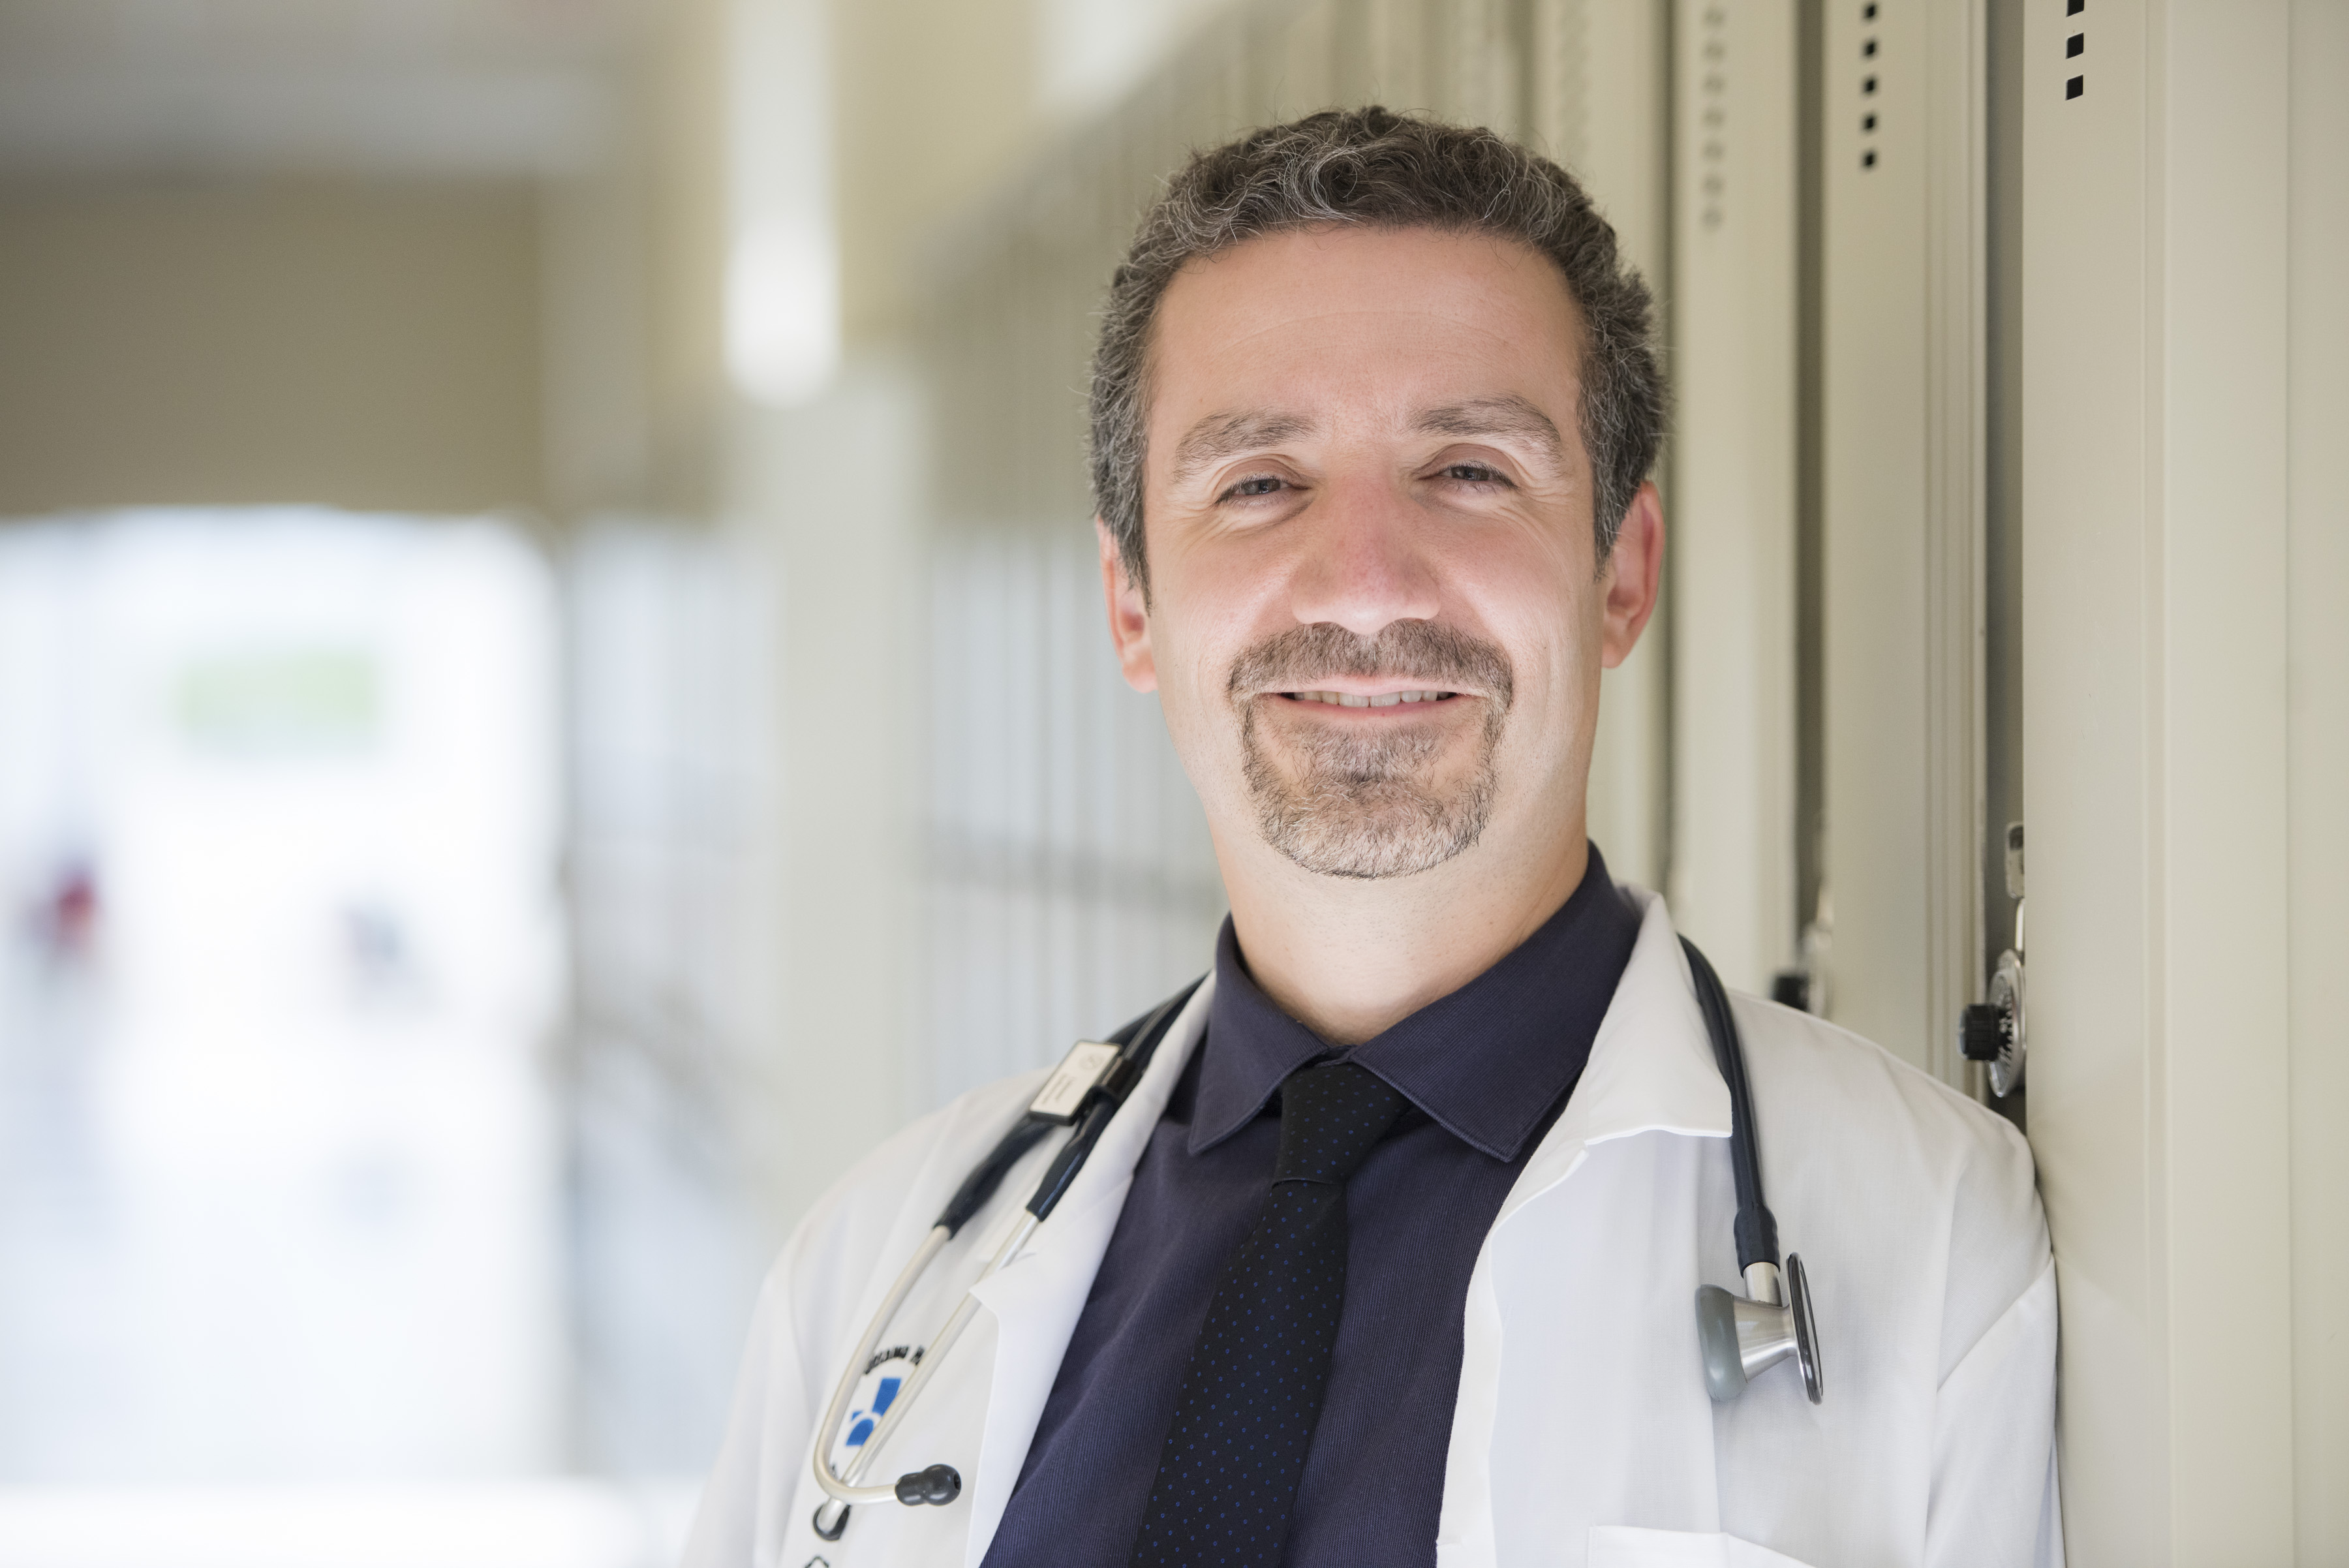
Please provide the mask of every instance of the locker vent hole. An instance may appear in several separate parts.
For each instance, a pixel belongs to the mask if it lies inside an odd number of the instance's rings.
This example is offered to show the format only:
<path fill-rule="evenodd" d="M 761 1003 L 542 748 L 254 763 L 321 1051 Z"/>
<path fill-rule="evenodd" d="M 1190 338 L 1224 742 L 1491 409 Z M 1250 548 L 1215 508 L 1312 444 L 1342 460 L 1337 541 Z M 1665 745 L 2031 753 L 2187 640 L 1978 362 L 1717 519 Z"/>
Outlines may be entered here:
<path fill-rule="evenodd" d="M 1860 52 L 1863 60 L 1874 61 L 1879 56 L 1879 39 L 1871 33 L 1861 38 Z M 1859 164 L 1863 170 L 1873 170 L 1878 162 L 1878 150 L 1871 141 L 1863 141 Z M 1861 127 L 1864 138 L 1873 138 L 1878 128 L 1878 115 L 1871 109 L 1861 117 Z M 1872 97 L 1878 93 L 1880 79 L 1874 73 L 1862 76 L 1860 86 L 1863 98 Z M 1878 18 L 1879 6 L 1871 1 L 1861 7 L 1862 24 L 1873 24 Z"/>
<path fill-rule="evenodd" d="M 1723 132 L 1726 119 L 1726 9 L 1720 5 L 1709 5 L 1702 14 L 1703 39 L 1700 52 L 1709 67 L 1702 83 L 1702 119 L 1708 131 L 1702 148 L 1702 165 L 1701 222 L 1705 230 L 1718 229 L 1723 222 L 1726 149 Z"/>

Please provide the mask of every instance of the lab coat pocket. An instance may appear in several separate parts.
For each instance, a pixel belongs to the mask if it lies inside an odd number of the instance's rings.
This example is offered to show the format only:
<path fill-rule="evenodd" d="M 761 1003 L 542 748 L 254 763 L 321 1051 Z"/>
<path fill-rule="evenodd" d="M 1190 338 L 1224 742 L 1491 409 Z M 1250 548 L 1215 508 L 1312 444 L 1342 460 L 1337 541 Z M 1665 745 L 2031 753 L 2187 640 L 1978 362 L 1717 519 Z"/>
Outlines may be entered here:
<path fill-rule="evenodd" d="M 1796 1560 L 1752 1542 L 1725 1534 L 1681 1532 L 1624 1526 L 1593 1526 L 1588 1534 L 1586 1568 L 1806 1568 Z"/>

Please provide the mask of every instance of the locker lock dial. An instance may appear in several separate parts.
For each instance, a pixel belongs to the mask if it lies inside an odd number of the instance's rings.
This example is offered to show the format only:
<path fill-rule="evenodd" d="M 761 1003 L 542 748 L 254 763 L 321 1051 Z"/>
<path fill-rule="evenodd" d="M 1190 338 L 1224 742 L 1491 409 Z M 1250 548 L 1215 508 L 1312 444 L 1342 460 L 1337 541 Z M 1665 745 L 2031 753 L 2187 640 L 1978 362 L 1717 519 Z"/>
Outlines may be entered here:
<path fill-rule="evenodd" d="M 2024 906 L 2023 825 L 2015 822 L 2006 828 L 2004 877 L 2007 896 L 2016 900 L 2014 945 L 2001 955 L 1987 989 L 1986 1001 L 1963 1007 L 1958 1031 L 1960 1050 L 1966 1059 L 1987 1064 L 1991 1088 L 2001 1098 L 2013 1092 L 2023 1080 L 2027 1046 L 2024 997 L 2023 936 Z"/>
<path fill-rule="evenodd" d="M 1967 1059 L 1987 1063 L 1992 1091 L 2001 1098 L 2013 1092 L 2023 1080 L 2027 1045 L 2025 1023 L 2023 967 L 2020 955 L 2012 950 L 2002 953 L 1988 988 L 1988 1000 L 1963 1008 L 1959 1029 L 1961 1051 Z"/>

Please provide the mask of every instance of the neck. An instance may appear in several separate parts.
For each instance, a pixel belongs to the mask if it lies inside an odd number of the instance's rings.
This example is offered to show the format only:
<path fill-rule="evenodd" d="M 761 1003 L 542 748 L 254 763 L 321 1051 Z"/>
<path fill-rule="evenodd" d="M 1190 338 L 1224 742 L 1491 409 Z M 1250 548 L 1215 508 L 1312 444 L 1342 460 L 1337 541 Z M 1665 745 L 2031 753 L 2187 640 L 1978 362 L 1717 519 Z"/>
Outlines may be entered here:
<path fill-rule="evenodd" d="M 1488 835 L 1476 847 L 1432 870 L 1402 877 L 1363 882 L 1305 872 L 1250 835 L 1243 844 L 1215 834 L 1239 946 L 1253 979 L 1282 1011 L 1334 1044 L 1358 1044 L 1471 981 L 1524 942 L 1564 904 L 1582 880 L 1589 861 L 1584 814 L 1578 805 L 1551 831 L 1530 836 Z"/>

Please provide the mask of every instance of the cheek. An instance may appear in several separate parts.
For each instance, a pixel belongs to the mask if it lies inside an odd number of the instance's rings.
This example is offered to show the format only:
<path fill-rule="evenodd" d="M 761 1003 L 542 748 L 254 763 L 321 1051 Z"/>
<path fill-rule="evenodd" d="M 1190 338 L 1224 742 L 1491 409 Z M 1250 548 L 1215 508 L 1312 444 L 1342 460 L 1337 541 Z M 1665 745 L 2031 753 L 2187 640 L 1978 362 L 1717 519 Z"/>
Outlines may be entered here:
<path fill-rule="evenodd" d="M 1596 584 L 1580 579 L 1574 561 L 1546 541 L 1531 540 L 1518 549 L 1452 563 L 1449 579 L 1454 601 L 1471 626 L 1503 647 L 1510 656 L 1519 705 L 1554 700 L 1561 690 L 1578 689 L 1597 670 L 1605 628 Z"/>
<path fill-rule="evenodd" d="M 1185 708 L 1211 712 L 1227 705 L 1226 686 L 1231 670 L 1247 649 L 1294 623 L 1275 611 L 1285 600 L 1287 575 L 1283 563 L 1236 548 L 1222 553 L 1196 552 L 1176 563 L 1162 582 L 1159 611 L 1153 618 L 1152 639 L 1158 655 L 1161 681 L 1178 689 L 1172 696 Z"/>
<path fill-rule="evenodd" d="M 1515 689 L 1502 743 L 1505 751 L 1518 757 L 1516 776 L 1525 779 L 1545 778 L 1570 764 L 1594 724 L 1599 697 L 1600 648 L 1587 595 L 1559 593 L 1547 598 L 1519 591 L 1504 603 L 1486 605 L 1485 633 L 1503 647 L 1510 659 Z"/>
<path fill-rule="evenodd" d="M 1166 615 L 1163 610 L 1153 616 L 1152 640 L 1158 674 L 1157 694 L 1171 737 L 1186 758 L 1203 742 L 1212 745 L 1220 712 L 1225 704 L 1224 691 L 1232 658 L 1227 653 L 1219 658 L 1216 647 L 1200 637 L 1201 628 L 1186 618 Z"/>

